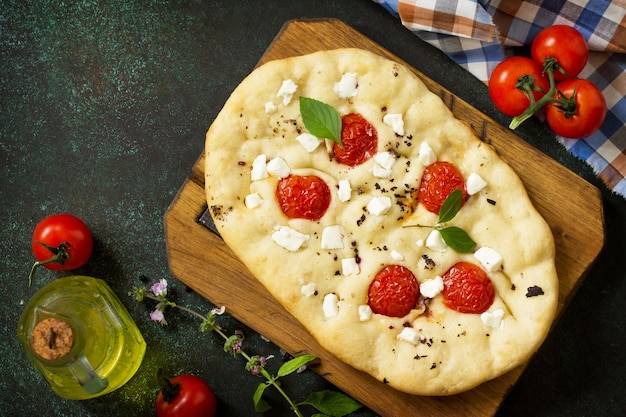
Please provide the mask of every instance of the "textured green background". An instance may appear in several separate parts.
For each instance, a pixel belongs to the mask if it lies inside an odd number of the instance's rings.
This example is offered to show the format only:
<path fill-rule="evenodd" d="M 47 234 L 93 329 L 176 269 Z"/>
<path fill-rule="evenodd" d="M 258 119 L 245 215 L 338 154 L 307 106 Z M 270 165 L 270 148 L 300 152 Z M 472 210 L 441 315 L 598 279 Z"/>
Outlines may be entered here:
<path fill-rule="evenodd" d="M 127 294 L 143 274 L 152 281 L 169 278 L 175 301 L 204 312 L 213 306 L 177 282 L 168 271 L 162 220 L 166 210 L 203 148 L 204 134 L 230 92 L 254 66 L 286 20 L 296 18 L 339 17 L 503 124 L 508 122 L 491 105 L 484 86 L 431 47 L 422 43 L 383 8 L 368 0 L 314 1 L 231 1 L 1 1 L 0 6 L 0 244 L 1 303 L 0 350 L 0 415 L 94 416 L 151 416 L 157 386 L 153 376 L 160 367 L 170 374 L 189 372 L 202 376 L 213 386 L 219 399 L 219 416 L 254 416 L 251 397 L 258 380 L 243 371 L 243 361 L 224 354 L 220 340 L 196 331 L 198 322 L 182 314 L 169 314 L 169 326 L 163 328 L 149 320 L 150 305 L 135 303 Z M 31 264 L 30 235 L 39 219 L 58 212 L 70 212 L 84 219 L 95 235 L 95 252 L 89 264 L 77 272 L 107 279 L 134 317 L 149 344 L 145 359 L 139 373 L 119 391 L 95 400 L 77 402 L 62 400 L 52 393 L 27 360 L 14 333 L 24 303 L 35 290 L 61 274 L 40 270 L 31 289 L 26 279 Z M 626 245 L 626 201 L 607 192 L 589 169 L 562 149 L 536 120 L 519 129 L 519 135 L 604 190 L 608 245 L 550 337 L 502 407 L 499 416 L 610 416 L 626 414 L 623 385 L 626 368 L 622 353 L 626 338 L 622 320 L 626 303 L 623 257 Z M 309 391 L 330 387 L 311 371 L 286 379 L 286 388 L 297 399 L 303 399 Z M 281 355 L 278 349 L 246 328 L 246 349 L 252 353 Z M 289 415 L 288 409 L 276 396 L 269 397 L 276 410 L 266 415 Z M 244 327 L 226 316 L 221 321 L 228 330 Z M 563 198 L 567 198 L 567 184 L 563 184 Z M 358 415 L 373 416 L 365 409 Z"/>

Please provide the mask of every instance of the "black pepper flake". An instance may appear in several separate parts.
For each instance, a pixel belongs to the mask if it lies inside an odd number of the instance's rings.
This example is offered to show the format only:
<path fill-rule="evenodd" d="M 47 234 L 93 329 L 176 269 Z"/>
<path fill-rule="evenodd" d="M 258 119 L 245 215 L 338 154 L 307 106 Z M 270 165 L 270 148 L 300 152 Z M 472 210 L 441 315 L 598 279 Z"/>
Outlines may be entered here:
<path fill-rule="evenodd" d="M 390 382 L 385 378 L 383 378 L 383 382 L 384 384 L 388 384 Z"/>
<path fill-rule="evenodd" d="M 435 267 L 436 264 L 435 264 L 434 260 L 430 258 L 427 254 L 423 254 L 422 257 L 422 258 L 425 262 L 425 264 L 424 269 L 431 270 Z"/>
<path fill-rule="evenodd" d="M 357 223 L 356 221 L 357 226 L 361 226 L 361 224 L 365 221 L 366 217 L 364 213 L 357 221 Z"/>
<path fill-rule="evenodd" d="M 528 298 L 541 295 L 544 295 L 544 292 L 541 287 L 535 285 L 535 286 L 528 287 L 527 290 L 526 297 Z"/>
<path fill-rule="evenodd" d="M 511 286 L 511 290 L 515 291 L 516 289 L 516 288 L 515 284 L 512 284 Z"/>
<path fill-rule="evenodd" d="M 435 369 L 437 366 L 438 365 L 434 362 L 433 362 L 430 368 L 431 369 Z"/>
<path fill-rule="evenodd" d="M 407 321 L 403 323 L 403 327 L 412 327 L 411 323 Z"/>
<path fill-rule="evenodd" d="M 429 355 L 416 355 L 415 357 L 414 355 L 414 359 L 419 360 L 423 358 L 425 358 Z"/>
<path fill-rule="evenodd" d="M 337 270 L 338 271 L 335 271 L 334 275 L 337 276 L 341 275 L 341 272 Z"/>
<path fill-rule="evenodd" d="M 238 165 L 241 166 L 246 166 L 246 162 L 244 161 L 238 161 Z"/>
<path fill-rule="evenodd" d="M 496 205 L 496 201 L 491 199 L 487 198 L 487 202 L 492 205 L 494 206 Z"/>

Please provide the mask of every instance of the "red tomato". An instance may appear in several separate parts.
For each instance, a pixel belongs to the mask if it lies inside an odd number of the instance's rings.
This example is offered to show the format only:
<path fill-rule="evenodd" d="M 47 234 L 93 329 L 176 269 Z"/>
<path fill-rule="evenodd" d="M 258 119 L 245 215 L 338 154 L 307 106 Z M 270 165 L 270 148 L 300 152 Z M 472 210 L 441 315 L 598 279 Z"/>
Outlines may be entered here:
<path fill-rule="evenodd" d="M 299 218 L 317 221 L 324 215 L 331 201 L 331 195 L 330 190 L 326 183 L 320 178 L 316 176 L 304 176 L 291 175 L 279 181 L 276 190 L 276 195 L 280 208 L 287 217 L 292 218 Z"/>
<path fill-rule="evenodd" d="M 468 262 L 458 262 L 449 269 L 443 276 L 444 286 L 443 293 L 443 302 L 447 307 L 462 313 L 471 313 L 478 314 L 487 310 L 491 305 L 495 298 L 495 291 L 492 283 L 485 271 L 478 266 Z"/>
<path fill-rule="evenodd" d="M 574 139 L 588 136 L 600 128 L 606 116 L 606 101 L 601 91 L 590 81 L 582 79 L 574 79 L 564 81 L 558 84 L 556 98 L 565 99 L 565 104 L 560 105 L 551 101 L 546 107 L 546 117 L 548 125 L 558 135 L 568 138 Z"/>
<path fill-rule="evenodd" d="M 159 391 L 156 401 L 156 413 L 158 417 L 214 417 L 216 414 L 217 402 L 213 391 L 205 381 L 193 375 L 187 374 L 183 374 L 167 380 L 165 386 Z"/>
<path fill-rule="evenodd" d="M 528 86 L 528 94 L 533 94 L 535 101 L 539 100 L 549 89 L 549 81 L 543 74 L 543 68 L 530 58 L 518 56 L 514 56 L 499 63 L 494 69 L 489 80 L 488 90 L 491 98 L 494 103 L 499 110 L 506 115 L 513 117 L 521 114 L 530 106 L 530 101 L 524 89 L 524 84 Z M 522 89 L 518 88 L 519 85 Z"/>
<path fill-rule="evenodd" d="M 467 198 L 467 193 L 464 179 L 454 165 L 448 162 L 442 161 L 438 161 L 426 167 L 423 174 L 417 196 L 418 200 L 425 206 L 427 210 L 438 215 L 441 207 L 451 192 L 457 189 L 462 190 L 463 194 L 462 202 L 465 202 Z"/>
<path fill-rule="evenodd" d="M 419 296 L 419 284 L 413 273 L 406 267 L 398 265 L 388 265 L 379 271 L 369 286 L 368 295 L 368 304 L 374 313 L 381 314 L 392 317 L 402 317 L 409 313 L 417 304 Z"/>
<path fill-rule="evenodd" d="M 343 144 L 343 147 L 337 143 L 334 144 L 334 155 L 338 162 L 350 166 L 356 166 L 362 164 L 376 154 L 378 143 L 376 130 L 367 120 L 360 115 L 352 113 L 345 115 L 342 119 L 341 139 Z"/>
<path fill-rule="evenodd" d="M 46 217 L 35 227 L 32 237 L 32 251 L 39 264 L 51 270 L 71 270 L 83 266 L 91 256 L 93 247 L 93 241 L 91 233 L 83 221 L 70 214 L 57 214 Z"/>
<path fill-rule="evenodd" d="M 553 58 L 557 60 L 559 67 L 565 71 L 567 75 L 562 74 L 560 71 L 554 71 L 554 78 L 556 82 L 569 78 L 574 78 L 581 72 L 587 62 L 588 54 L 588 49 L 586 41 L 579 31 L 572 27 L 564 25 L 555 25 L 543 29 L 535 38 L 531 46 L 531 55 L 534 61 L 543 66 L 545 58 Z"/>

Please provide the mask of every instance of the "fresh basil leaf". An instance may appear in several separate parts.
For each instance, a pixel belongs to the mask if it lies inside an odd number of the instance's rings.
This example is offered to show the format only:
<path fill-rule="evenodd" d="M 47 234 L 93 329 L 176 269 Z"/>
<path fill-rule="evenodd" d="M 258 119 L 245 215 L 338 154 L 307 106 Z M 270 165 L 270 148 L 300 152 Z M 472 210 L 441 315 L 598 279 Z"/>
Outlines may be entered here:
<path fill-rule="evenodd" d="M 468 253 L 473 251 L 477 245 L 464 230 L 460 228 L 455 226 L 439 229 L 441 236 L 447 245 L 454 250 L 460 253 Z"/>
<path fill-rule="evenodd" d="M 300 112 L 302 116 L 303 122 L 306 128 L 310 133 L 319 138 L 323 138 L 333 140 L 343 147 L 341 136 L 341 131 L 342 123 L 340 115 L 332 106 L 317 100 L 311 98 L 300 96 L 299 98 Z"/>
<path fill-rule="evenodd" d="M 342 393 L 329 390 L 324 390 L 311 393 L 303 402 L 297 405 L 307 404 L 312 406 L 320 412 L 332 417 L 343 417 L 357 410 L 363 406 L 350 397 Z"/>
<path fill-rule="evenodd" d="M 440 209 L 439 216 L 439 223 L 447 222 L 453 219 L 459 211 L 461 207 L 463 194 L 461 190 L 457 189 L 451 192 L 446 199 L 442 205 Z"/>
<path fill-rule="evenodd" d="M 279 369 L 277 374 L 277 378 L 285 376 L 292 373 L 302 366 L 316 358 L 316 356 L 312 355 L 303 355 L 290 360 L 284 363 Z"/>
<path fill-rule="evenodd" d="M 262 413 L 271 409 L 271 407 L 262 397 L 265 390 L 269 385 L 265 383 L 260 383 L 257 388 L 253 396 L 254 405 L 257 412 Z"/>

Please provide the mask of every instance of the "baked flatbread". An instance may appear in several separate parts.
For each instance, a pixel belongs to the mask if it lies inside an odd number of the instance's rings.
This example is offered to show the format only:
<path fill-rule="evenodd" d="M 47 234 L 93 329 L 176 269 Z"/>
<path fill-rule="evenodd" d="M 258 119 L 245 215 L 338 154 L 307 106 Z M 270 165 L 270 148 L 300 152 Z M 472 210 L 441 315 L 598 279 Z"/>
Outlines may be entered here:
<path fill-rule="evenodd" d="M 223 240 L 268 290 L 331 354 L 401 391 L 418 395 L 448 395 L 465 391 L 525 363 L 544 340 L 554 319 L 558 296 L 554 241 L 549 227 L 530 202 L 521 180 L 491 147 L 479 140 L 466 124 L 456 119 L 439 97 L 429 91 L 417 76 L 403 65 L 359 49 L 339 49 L 268 62 L 256 69 L 235 89 L 206 135 L 206 192 L 208 205 Z M 338 162 L 332 142 L 307 135 L 299 106 L 299 97 L 311 98 L 330 105 L 341 115 L 358 114 L 369 122 L 377 134 L 376 152 L 354 167 Z M 460 228 L 477 244 L 470 253 L 460 253 L 445 244 L 432 226 L 438 224 L 439 214 L 428 211 L 416 195 L 427 166 L 443 161 L 454 165 L 465 181 L 462 207 L 448 224 Z M 460 312 L 445 303 L 441 277 L 461 261 L 481 268 L 493 287 L 493 300 L 479 313 Z M 370 305 L 370 287 L 381 269 L 393 264 L 413 273 L 421 292 L 409 312 L 399 317 L 378 313 Z M 277 203 L 277 186 L 288 176 L 321 178 L 330 191 L 328 206 L 319 219 L 289 218 Z"/>

